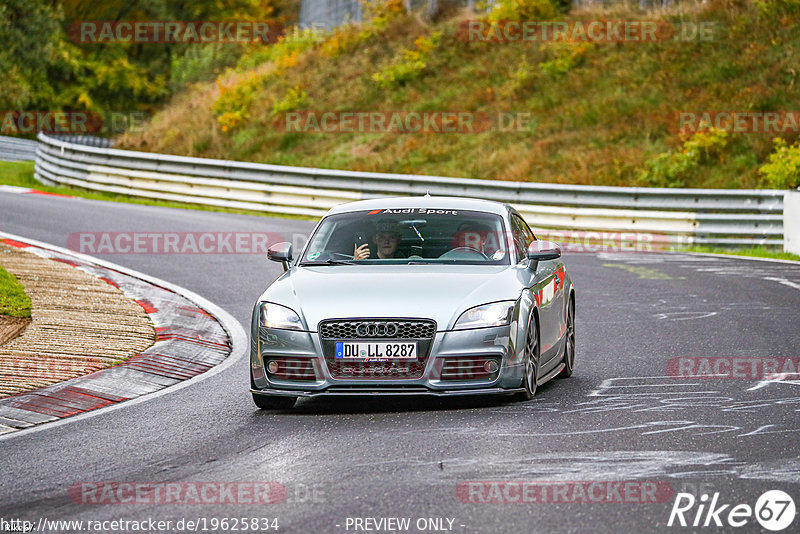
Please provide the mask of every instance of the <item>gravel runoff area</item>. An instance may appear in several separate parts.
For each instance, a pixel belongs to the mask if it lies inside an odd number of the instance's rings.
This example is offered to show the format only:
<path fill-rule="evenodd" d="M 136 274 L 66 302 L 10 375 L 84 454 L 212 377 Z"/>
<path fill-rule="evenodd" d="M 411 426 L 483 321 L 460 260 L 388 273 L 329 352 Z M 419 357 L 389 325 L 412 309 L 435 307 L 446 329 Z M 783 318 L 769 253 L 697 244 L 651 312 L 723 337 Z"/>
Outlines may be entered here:
<path fill-rule="evenodd" d="M 28 318 L 12 317 L 10 316 L 0 315 L 0 348 L 7 342 L 19 336 L 30 323 L 32 319 Z"/>
<path fill-rule="evenodd" d="M 24 320 L 8 321 L 6 325 L 0 324 L 0 398 L 48 386 L 69 379 L 88 374 L 121 362 L 150 347 L 157 340 L 154 326 L 144 309 L 115 286 L 61 261 L 42 257 L 22 249 L 0 243 L 0 264 L 18 279 L 31 299 L 32 315 L 30 322 Z"/>
<path fill-rule="evenodd" d="M 38 266 L 42 270 L 8 267 L 7 271 L 19 274 L 22 284 L 27 288 L 25 277 L 30 277 L 44 292 L 44 325 L 31 341 L 30 353 L 37 354 L 38 358 L 9 360 L 0 352 L 0 361 L 11 362 L 0 375 L 26 377 L 33 383 L 46 385 L 0 397 L 0 440 L 22 430 L 34 430 L 35 426 L 83 414 L 149 395 L 173 386 L 185 385 L 216 368 L 211 374 L 217 373 L 234 349 L 233 335 L 238 339 L 238 355 L 245 355 L 246 335 L 239 325 L 222 310 L 190 291 L 135 271 L 51 245 L 0 232 L 0 243 L 35 254 L 51 269 L 54 264 L 80 272 L 63 293 L 55 289 L 60 283 L 46 267 Z M 149 322 L 144 331 L 134 329 L 130 323 L 143 312 Z M 37 322 L 37 299 L 32 298 L 33 323 Z M 72 333 L 66 336 L 61 329 L 67 324 L 73 327 Z M 12 344 L 33 333 L 31 326 Z M 74 302 L 78 293 L 84 293 L 80 307 Z M 0 251 L 0 257 L 13 258 L 15 253 Z M 118 312 L 122 315 L 115 322 L 109 316 Z M 120 290 L 121 294 L 114 293 L 107 286 Z M 142 309 L 128 308 L 124 305 L 135 305 Z M 64 380 L 56 380 L 58 372 Z M 93 281 L 101 286 L 89 286 Z"/>

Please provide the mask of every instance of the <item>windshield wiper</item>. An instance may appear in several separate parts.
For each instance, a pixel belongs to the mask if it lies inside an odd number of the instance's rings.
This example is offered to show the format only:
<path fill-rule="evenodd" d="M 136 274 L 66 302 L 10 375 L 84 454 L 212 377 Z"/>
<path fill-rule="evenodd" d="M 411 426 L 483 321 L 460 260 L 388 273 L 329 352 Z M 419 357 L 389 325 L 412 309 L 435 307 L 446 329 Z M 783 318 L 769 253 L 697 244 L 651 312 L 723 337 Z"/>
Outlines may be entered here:
<path fill-rule="evenodd" d="M 331 265 L 355 265 L 356 263 L 351 260 L 343 260 L 330 259 L 323 261 L 310 261 L 312 262 L 307 261 L 300 264 L 302 266 L 308 266 Z"/>

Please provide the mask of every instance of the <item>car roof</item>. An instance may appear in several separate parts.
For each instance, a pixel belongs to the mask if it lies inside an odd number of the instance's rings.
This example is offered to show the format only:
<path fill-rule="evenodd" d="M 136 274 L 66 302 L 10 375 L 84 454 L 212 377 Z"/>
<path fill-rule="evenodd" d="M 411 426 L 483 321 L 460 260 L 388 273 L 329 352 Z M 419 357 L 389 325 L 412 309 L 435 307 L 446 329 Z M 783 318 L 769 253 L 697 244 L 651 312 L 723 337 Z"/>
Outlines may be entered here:
<path fill-rule="evenodd" d="M 338 205 L 331 209 L 327 215 L 368 210 L 383 209 L 416 208 L 470 210 L 497 214 L 502 216 L 512 209 L 508 204 L 493 201 L 462 197 L 443 197 L 432 196 L 410 197 L 388 197 L 357 201 Z"/>

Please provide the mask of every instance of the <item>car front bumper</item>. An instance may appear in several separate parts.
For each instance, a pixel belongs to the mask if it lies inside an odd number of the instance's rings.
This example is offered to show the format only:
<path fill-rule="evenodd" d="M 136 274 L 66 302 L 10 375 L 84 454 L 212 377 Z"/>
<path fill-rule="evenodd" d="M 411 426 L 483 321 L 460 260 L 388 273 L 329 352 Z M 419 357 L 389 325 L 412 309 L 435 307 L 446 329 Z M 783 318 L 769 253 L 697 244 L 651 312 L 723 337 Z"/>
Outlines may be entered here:
<path fill-rule="evenodd" d="M 516 350 L 516 322 L 509 326 L 439 332 L 435 334 L 422 374 L 418 378 L 372 377 L 335 377 L 331 375 L 319 336 L 316 332 L 306 332 L 263 328 L 254 326 L 255 335 L 251 339 L 251 390 L 253 394 L 303 397 L 369 395 L 423 395 L 446 396 L 496 394 L 510 394 L 520 391 L 523 371 L 522 361 Z M 493 359 L 500 364 L 499 371 L 492 376 L 485 378 L 442 380 L 443 362 L 462 358 L 480 358 Z M 289 358 L 308 362 L 314 371 L 314 380 L 290 380 L 278 379 L 265 371 L 264 362 L 277 358 Z"/>
<path fill-rule="evenodd" d="M 330 396 L 373 396 L 377 395 L 398 396 L 437 396 L 444 397 L 482 395 L 508 395 L 524 391 L 524 388 L 507 389 L 499 388 L 485 388 L 450 390 L 445 390 L 394 388 L 382 386 L 374 389 L 367 388 L 347 389 L 334 387 L 319 391 L 292 390 L 280 389 L 251 389 L 251 393 L 262 395 L 271 396 L 303 397 L 304 398 Z"/>

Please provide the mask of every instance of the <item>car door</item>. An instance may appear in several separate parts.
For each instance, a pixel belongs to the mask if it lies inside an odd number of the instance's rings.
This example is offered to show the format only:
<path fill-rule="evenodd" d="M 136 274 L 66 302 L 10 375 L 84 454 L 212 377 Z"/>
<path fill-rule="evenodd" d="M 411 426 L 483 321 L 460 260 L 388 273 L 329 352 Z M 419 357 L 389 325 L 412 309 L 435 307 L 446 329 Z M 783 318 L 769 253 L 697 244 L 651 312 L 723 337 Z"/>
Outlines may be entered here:
<path fill-rule="evenodd" d="M 565 273 L 563 263 L 559 260 L 541 261 L 532 279 L 535 283 L 531 289 L 533 298 L 539 310 L 540 326 L 540 360 L 539 377 L 548 372 L 559 362 L 556 358 L 559 352 L 560 340 L 562 336 L 561 327 L 564 321 L 563 313 L 564 305 L 564 289 Z M 511 218 L 512 234 L 519 258 L 525 258 L 528 247 L 536 238 L 524 220 L 517 213 L 512 213 Z"/>

